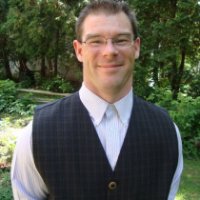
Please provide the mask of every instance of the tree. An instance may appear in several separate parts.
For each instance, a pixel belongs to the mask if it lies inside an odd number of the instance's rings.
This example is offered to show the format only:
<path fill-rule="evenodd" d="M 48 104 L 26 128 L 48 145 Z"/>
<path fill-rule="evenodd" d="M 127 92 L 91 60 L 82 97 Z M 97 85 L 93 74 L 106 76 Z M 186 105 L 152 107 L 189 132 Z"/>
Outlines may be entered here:
<path fill-rule="evenodd" d="M 139 30 L 142 43 L 141 56 L 135 68 L 135 77 L 134 88 L 142 97 L 148 97 L 153 90 L 158 87 L 166 87 L 171 89 L 173 93 L 173 98 L 176 99 L 179 92 L 185 90 L 184 84 L 187 84 L 189 89 L 193 87 L 192 80 L 198 80 L 197 74 L 194 72 L 200 57 L 199 18 L 200 5 L 198 4 L 198 0 L 185 1 L 181 0 L 150 0 L 146 1 L 134 0 L 127 0 L 136 11 L 139 23 Z M 0 14 L 0 36 L 1 53 L 0 58 L 7 73 L 7 77 L 11 78 L 9 61 L 18 61 L 20 64 L 19 70 L 22 78 L 25 74 L 33 78 L 32 69 L 27 68 L 27 63 L 32 61 L 39 60 L 41 67 L 40 73 L 41 77 L 54 76 L 58 75 L 58 66 L 64 66 L 67 72 L 71 69 L 78 69 L 73 73 L 80 73 L 80 65 L 76 61 L 73 50 L 72 41 L 75 36 L 74 28 L 76 17 L 83 6 L 87 1 L 58 0 L 1 0 L 0 8 L 2 11 Z"/>
<path fill-rule="evenodd" d="M 74 27 L 77 10 L 79 10 L 84 2 L 80 1 L 76 1 L 76 2 L 68 0 L 63 1 L 59 0 L 8 0 L 8 6 L 7 13 L 5 13 L 5 20 L 3 23 L 4 29 L 7 36 L 7 46 L 10 51 L 8 56 L 10 60 L 19 62 L 19 77 L 28 76 L 33 79 L 33 72 L 27 67 L 27 63 L 33 61 L 40 60 L 40 73 L 41 77 L 52 76 L 56 76 L 58 72 L 58 64 L 63 65 L 63 61 L 67 61 L 68 65 L 64 64 L 65 68 L 79 65 L 75 62 L 72 43 L 75 34 Z"/>
<path fill-rule="evenodd" d="M 191 68 L 195 67 L 199 58 L 199 53 L 200 48 L 198 44 L 200 43 L 199 34 L 199 15 L 200 7 L 197 0 L 186 1 L 178 0 L 173 0 L 169 1 L 165 0 L 156 0 L 144 1 L 134 0 L 130 2 L 135 8 L 137 13 L 142 41 L 142 50 L 138 68 L 136 70 L 136 83 L 141 81 L 137 77 L 143 77 L 141 83 L 146 83 L 146 88 L 149 88 L 150 81 L 153 86 L 163 87 L 170 86 L 173 93 L 173 98 L 176 99 L 181 87 L 185 80 L 183 80 L 187 62 Z M 137 75 L 142 73 L 142 75 Z"/>
<path fill-rule="evenodd" d="M 6 0 L 0 0 L 0 63 L 4 68 L 6 73 L 6 77 L 10 79 L 13 79 L 10 69 L 9 62 L 9 51 L 7 46 L 8 36 L 6 32 L 4 27 L 4 23 L 5 23 L 8 10 L 8 5 Z"/>

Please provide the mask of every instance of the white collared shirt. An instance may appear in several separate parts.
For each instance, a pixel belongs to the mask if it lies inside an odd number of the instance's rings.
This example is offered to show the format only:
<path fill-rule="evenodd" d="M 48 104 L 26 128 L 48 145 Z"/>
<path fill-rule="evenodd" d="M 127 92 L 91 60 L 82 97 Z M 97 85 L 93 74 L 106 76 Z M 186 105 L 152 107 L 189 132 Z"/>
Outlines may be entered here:
<path fill-rule="evenodd" d="M 33 158 L 32 149 L 32 121 L 28 126 L 24 128 L 22 133 L 18 140 L 14 154 L 12 163 L 11 178 L 12 185 L 14 198 L 16 200 L 40 200 L 45 198 L 46 194 L 48 194 L 48 190 L 45 184 L 35 166 Z M 106 147 L 106 139 L 107 135 L 105 132 L 105 125 L 103 119 L 107 108 L 109 104 L 86 88 L 84 84 L 83 84 L 79 92 L 80 98 L 83 104 L 88 111 L 92 121 L 96 129 L 99 138 L 106 153 L 107 150 Z M 132 89 L 127 95 L 120 100 L 113 104 L 115 107 L 119 116 L 119 126 L 121 127 L 119 137 L 119 143 L 118 147 L 119 153 L 125 137 L 129 122 L 133 105 L 133 94 Z M 179 152 L 179 156 L 177 168 L 175 173 L 171 184 L 171 188 L 168 196 L 168 200 L 174 200 L 178 188 L 183 167 L 182 148 L 181 137 L 178 129 L 175 124 L 178 140 Z M 108 160 L 110 163 L 110 159 L 108 156 Z M 115 165 L 112 166 L 114 170 Z"/>
<path fill-rule="evenodd" d="M 108 148 L 106 144 L 109 139 L 108 131 L 107 126 L 107 122 L 106 118 L 104 121 L 105 115 L 105 113 L 107 109 L 111 104 L 110 104 L 98 96 L 96 95 L 86 88 L 84 84 L 83 84 L 79 94 L 82 102 L 88 111 L 91 119 L 94 125 L 99 138 L 104 149 L 111 167 L 114 170 L 118 157 L 120 151 L 126 134 L 131 114 L 133 103 L 133 93 L 131 89 L 128 94 L 120 100 L 112 104 L 115 108 L 118 116 L 118 120 L 116 120 L 112 128 L 111 126 L 113 125 L 109 125 L 109 130 L 114 130 L 115 134 L 116 132 L 116 136 L 112 138 L 112 142 L 108 144 L 112 146 Z M 111 153 L 114 152 L 116 153 Z"/>

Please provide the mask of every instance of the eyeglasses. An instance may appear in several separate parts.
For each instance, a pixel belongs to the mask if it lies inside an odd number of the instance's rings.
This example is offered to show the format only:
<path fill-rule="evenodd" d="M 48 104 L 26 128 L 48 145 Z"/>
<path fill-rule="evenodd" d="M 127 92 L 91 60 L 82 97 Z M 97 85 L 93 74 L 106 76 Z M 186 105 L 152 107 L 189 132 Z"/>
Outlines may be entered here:
<path fill-rule="evenodd" d="M 102 36 L 93 36 L 87 39 L 83 42 L 82 43 L 86 44 L 88 47 L 93 48 L 99 48 L 97 49 L 104 48 L 107 44 L 108 40 L 111 40 L 112 44 L 115 48 L 119 49 L 123 49 L 128 48 L 132 46 L 134 42 L 132 36 L 128 35 L 121 35 L 113 38 L 106 38 Z"/>

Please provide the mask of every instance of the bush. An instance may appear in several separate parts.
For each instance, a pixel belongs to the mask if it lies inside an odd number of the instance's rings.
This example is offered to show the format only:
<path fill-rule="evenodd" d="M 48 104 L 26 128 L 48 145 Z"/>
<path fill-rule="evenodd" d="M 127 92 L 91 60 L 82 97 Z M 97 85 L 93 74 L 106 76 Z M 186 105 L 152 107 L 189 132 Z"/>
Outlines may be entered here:
<path fill-rule="evenodd" d="M 177 102 L 173 101 L 172 104 L 174 109 L 170 111 L 170 113 L 172 117 L 179 127 L 182 135 L 183 143 L 183 150 L 186 157 L 193 157 L 197 158 L 198 156 L 200 159 L 200 97 L 196 98 L 189 97 L 187 96 L 179 95 L 178 100 Z"/>
<path fill-rule="evenodd" d="M 0 121 L 0 167 L 10 166 L 11 161 L 18 133 L 21 132 L 21 128 L 26 126 L 32 119 L 32 116 L 20 117 L 22 116 L 17 115 L 13 116 L 15 115 L 10 116 L 4 114 L 3 118 Z"/>
<path fill-rule="evenodd" d="M 161 106 L 167 109 L 170 115 L 179 128 L 180 130 L 183 143 L 183 152 L 185 157 L 190 158 L 200 158 L 200 97 L 194 98 L 185 95 L 180 93 L 177 100 L 173 100 L 171 91 L 167 88 L 156 88 L 154 92 L 148 97 L 148 100 Z"/>
<path fill-rule="evenodd" d="M 158 88 L 160 87 L 153 89 L 151 95 L 148 96 L 147 100 L 160 106 L 166 108 L 164 109 L 170 110 L 172 107 L 172 93 L 170 89 L 168 88 Z"/>
<path fill-rule="evenodd" d="M 0 112 L 3 112 L 11 114 L 18 114 L 23 116 L 32 114 L 33 110 L 35 106 L 35 102 L 33 100 L 32 95 L 28 95 L 20 96 L 18 94 L 16 85 L 13 81 L 9 80 L 0 80 Z"/>
<path fill-rule="evenodd" d="M 0 136 L 0 166 L 1 164 L 8 165 L 11 163 L 11 162 L 14 149 L 15 148 L 16 138 L 13 134 L 14 133 L 1 133 Z"/>
<path fill-rule="evenodd" d="M 11 186 L 10 177 L 10 171 L 7 169 L 0 169 L 0 187 L 1 185 L 0 190 L 0 199 L 3 200 L 9 200 L 13 199 L 12 194 Z"/>
<path fill-rule="evenodd" d="M 70 83 L 59 76 L 49 79 L 45 79 L 39 80 L 36 81 L 39 83 L 39 88 L 43 89 L 44 90 L 55 92 L 66 93 L 70 93 L 74 91 L 74 89 Z"/>
<path fill-rule="evenodd" d="M 16 99 L 17 93 L 16 89 L 15 84 L 13 81 L 9 80 L 0 80 L 0 112 L 6 111 L 10 106 L 10 104 L 14 102 Z"/>
<path fill-rule="evenodd" d="M 20 98 L 16 99 L 13 103 L 12 101 L 10 108 L 9 107 L 8 112 L 12 114 L 12 113 L 21 115 L 22 116 L 32 115 L 33 113 L 33 111 L 36 105 L 34 101 L 33 100 L 32 94 L 28 94 L 30 95 L 25 95 Z"/>

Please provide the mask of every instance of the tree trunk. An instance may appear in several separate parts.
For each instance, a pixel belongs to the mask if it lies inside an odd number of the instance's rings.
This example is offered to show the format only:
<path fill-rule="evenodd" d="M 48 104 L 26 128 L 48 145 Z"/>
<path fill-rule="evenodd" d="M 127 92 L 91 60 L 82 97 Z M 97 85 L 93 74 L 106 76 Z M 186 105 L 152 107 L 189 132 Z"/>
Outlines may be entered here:
<path fill-rule="evenodd" d="M 28 78 L 30 82 L 31 85 L 35 85 L 35 81 L 34 72 L 29 69 L 26 64 L 27 60 L 25 58 L 21 57 L 20 59 L 19 57 L 19 62 L 20 66 L 19 69 L 19 81 L 26 80 Z"/>
<path fill-rule="evenodd" d="M 52 62 L 52 60 L 51 59 L 47 59 L 49 72 L 47 73 L 49 73 L 48 76 L 49 77 L 53 77 L 54 73 L 54 68 Z"/>
<path fill-rule="evenodd" d="M 40 70 L 41 77 L 46 77 L 46 71 L 45 60 L 45 56 L 42 56 L 41 63 L 41 72 Z"/>
<path fill-rule="evenodd" d="M 57 76 L 58 70 L 58 54 L 59 48 L 58 50 L 59 46 L 59 29 L 57 29 L 56 34 L 56 39 L 55 50 L 54 65 L 54 76 Z"/>
<path fill-rule="evenodd" d="M 4 38 L 4 34 L 0 40 L 1 49 L 0 53 L 1 52 L 0 58 L 2 58 L 5 71 L 6 78 L 13 80 L 14 79 L 12 75 L 9 63 L 8 52 L 6 49 L 7 44 L 7 40 L 5 36 Z"/>
<path fill-rule="evenodd" d="M 155 85 L 159 86 L 158 73 L 159 69 L 158 71 L 158 66 L 155 62 L 155 66 L 153 68 L 153 80 Z"/>
<path fill-rule="evenodd" d="M 6 76 L 6 78 L 13 80 L 14 80 L 13 76 L 12 75 L 10 67 L 9 62 L 8 56 L 6 51 L 3 50 L 3 59 Z"/>
<path fill-rule="evenodd" d="M 180 91 L 180 87 L 183 74 L 184 70 L 185 62 L 186 53 L 185 49 L 182 49 L 181 52 L 181 62 L 177 70 L 177 64 L 175 63 L 173 63 L 173 67 L 174 71 L 173 69 L 172 80 L 171 85 L 172 87 L 173 99 L 177 99 L 179 91 Z"/>

